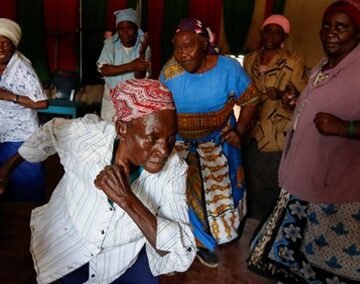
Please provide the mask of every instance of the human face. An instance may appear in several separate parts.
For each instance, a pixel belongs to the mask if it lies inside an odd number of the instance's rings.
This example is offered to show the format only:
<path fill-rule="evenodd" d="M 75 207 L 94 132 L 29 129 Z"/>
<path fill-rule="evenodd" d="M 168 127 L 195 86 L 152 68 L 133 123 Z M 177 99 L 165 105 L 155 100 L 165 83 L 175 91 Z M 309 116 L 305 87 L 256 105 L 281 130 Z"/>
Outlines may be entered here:
<path fill-rule="evenodd" d="M 15 50 L 15 46 L 13 44 L 11 40 L 6 37 L 2 36 L 0 36 L 0 64 L 7 64 L 10 60 Z"/>
<path fill-rule="evenodd" d="M 117 32 L 121 41 L 122 44 L 126 47 L 132 47 L 134 46 L 136 42 L 137 36 L 138 27 L 134 23 L 127 21 L 122 21 L 124 22 L 120 22 L 117 26 Z"/>
<path fill-rule="evenodd" d="M 205 38 L 196 34 L 192 32 L 179 32 L 175 34 L 173 39 L 174 55 L 175 60 L 189 73 L 201 73 L 202 68 L 205 63 L 206 56 L 207 50 L 207 42 Z"/>
<path fill-rule="evenodd" d="M 280 26 L 276 24 L 268 24 L 261 30 L 260 34 L 261 46 L 266 50 L 275 50 L 281 47 L 281 44 L 286 40 L 287 36 L 284 32 L 281 26 Z"/>
<path fill-rule="evenodd" d="M 166 110 L 135 119 L 131 122 L 125 124 L 121 123 L 117 124 L 118 134 L 124 139 L 119 143 L 124 143 L 124 158 L 132 163 L 132 165 L 141 166 L 150 173 L 157 173 L 163 168 L 175 144 L 175 137 L 177 130 L 176 112 L 172 110 Z"/>
<path fill-rule="evenodd" d="M 320 38 L 322 42 L 323 48 L 325 52 L 329 58 L 338 58 L 341 60 L 357 46 L 359 42 L 359 32 L 350 17 L 345 13 L 337 11 L 333 11 L 328 13 L 324 15 L 322 23 L 322 27 L 320 33 Z"/>

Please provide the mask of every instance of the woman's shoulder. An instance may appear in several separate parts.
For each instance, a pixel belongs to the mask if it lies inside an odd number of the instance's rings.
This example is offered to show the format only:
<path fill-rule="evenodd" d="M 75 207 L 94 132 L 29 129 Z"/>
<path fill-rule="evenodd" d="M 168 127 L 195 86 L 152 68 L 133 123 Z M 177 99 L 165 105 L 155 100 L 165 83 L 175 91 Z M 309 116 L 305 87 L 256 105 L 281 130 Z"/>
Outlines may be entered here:
<path fill-rule="evenodd" d="M 217 66 L 216 64 L 217 69 L 225 69 L 230 71 L 231 72 L 242 68 L 240 62 L 234 58 L 226 55 L 219 55 L 218 57 L 218 61 Z"/>
<path fill-rule="evenodd" d="M 73 120 L 75 124 L 77 123 L 83 127 L 87 131 L 93 131 L 103 133 L 109 133 L 114 131 L 115 127 L 114 123 L 110 121 L 104 120 L 98 116 L 99 115 L 89 113 L 80 118 Z"/>
<path fill-rule="evenodd" d="M 96 152 L 101 152 L 108 147 L 108 144 L 113 142 L 114 137 L 116 136 L 114 123 L 109 121 L 105 121 L 95 114 L 86 114 L 85 116 L 75 119 L 69 119 L 59 126 L 64 131 L 63 134 L 71 138 L 74 144 L 80 146 L 76 149 L 81 149 L 81 151 L 87 151 L 87 149 L 92 149 Z"/>
<path fill-rule="evenodd" d="M 161 72 L 161 76 L 164 81 L 170 80 L 175 78 L 181 75 L 185 72 L 184 70 L 179 63 L 178 64 L 174 57 L 170 58 L 165 64 Z"/>
<path fill-rule="evenodd" d="M 244 64 L 246 63 L 255 61 L 255 60 L 259 53 L 259 50 L 254 50 L 256 51 L 251 51 L 245 54 L 244 57 L 244 61 L 243 59 Z"/>
<path fill-rule="evenodd" d="M 36 72 L 32 65 L 30 60 L 18 51 L 16 50 L 6 68 L 7 70 L 6 74 L 2 79 L 4 85 L 12 86 L 10 89 L 14 91 L 19 92 L 23 95 L 29 96 L 29 94 L 23 94 L 21 90 L 25 90 L 27 93 L 29 90 L 37 89 L 41 88 L 41 84 L 38 77 Z M 20 81 L 23 84 L 19 84 Z"/>
<path fill-rule="evenodd" d="M 286 50 L 285 49 L 283 53 L 286 58 L 288 65 L 296 66 L 297 65 L 305 65 L 305 60 L 304 56 L 297 52 Z"/>
<path fill-rule="evenodd" d="M 260 52 L 260 50 L 255 50 L 247 52 L 244 54 L 244 60 L 248 60 L 257 56 L 258 56 L 258 55 Z"/>
<path fill-rule="evenodd" d="M 216 56 L 218 57 L 218 62 L 226 64 L 235 65 L 239 63 L 236 59 L 228 55 L 220 55 Z"/>
<path fill-rule="evenodd" d="M 30 60 L 24 55 L 18 51 L 15 51 L 11 60 L 10 64 L 13 63 L 19 66 L 23 66 L 21 67 L 24 68 L 31 70 L 34 70 L 32 66 L 32 64 Z"/>
<path fill-rule="evenodd" d="M 187 171 L 188 167 L 187 163 L 181 158 L 179 156 L 175 149 L 174 148 L 166 163 L 161 172 L 164 175 L 170 175 L 171 178 L 176 178 L 185 175 Z"/>

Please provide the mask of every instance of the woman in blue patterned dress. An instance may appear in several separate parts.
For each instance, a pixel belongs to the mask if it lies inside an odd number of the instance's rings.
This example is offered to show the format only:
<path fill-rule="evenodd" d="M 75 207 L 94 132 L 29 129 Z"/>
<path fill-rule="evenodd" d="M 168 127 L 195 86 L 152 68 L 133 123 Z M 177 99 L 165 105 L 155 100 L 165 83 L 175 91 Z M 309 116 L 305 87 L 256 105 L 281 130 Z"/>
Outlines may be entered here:
<path fill-rule="evenodd" d="M 238 62 L 231 58 L 216 54 L 212 45 L 213 35 L 201 20 L 193 19 L 182 19 L 179 24 L 173 39 L 174 52 L 173 57 L 166 63 L 160 75 L 160 80 L 172 91 L 178 115 L 178 131 L 176 148 L 180 154 L 189 163 L 187 196 L 190 209 L 190 218 L 197 241 L 198 249 L 198 256 L 203 263 L 211 267 L 217 267 L 217 259 L 214 252 L 216 245 L 227 243 L 237 238 L 239 234 L 239 226 L 246 212 L 245 197 L 245 188 L 241 154 L 241 138 L 254 114 L 257 100 L 255 89 L 250 80 Z M 237 122 L 232 109 L 235 104 L 241 106 L 240 116 Z"/>

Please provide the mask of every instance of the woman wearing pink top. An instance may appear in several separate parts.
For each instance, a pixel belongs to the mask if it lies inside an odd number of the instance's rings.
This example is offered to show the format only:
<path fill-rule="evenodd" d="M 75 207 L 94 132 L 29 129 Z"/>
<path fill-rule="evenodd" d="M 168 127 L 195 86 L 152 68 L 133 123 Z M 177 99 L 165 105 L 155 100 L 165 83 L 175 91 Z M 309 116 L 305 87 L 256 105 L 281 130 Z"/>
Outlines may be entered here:
<path fill-rule="evenodd" d="M 326 56 L 311 72 L 309 82 L 298 100 L 292 124 L 283 151 L 279 172 L 279 181 L 282 188 L 278 201 L 272 213 L 254 238 L 248 263 L 251 270 L 287 283 L 360 283 L 360 189 L 358 179 L 360 175 L 360 58 L 360 0 L 340 0 L 330 5 L 325 11 L 322 21 L 320 36 Z"/>

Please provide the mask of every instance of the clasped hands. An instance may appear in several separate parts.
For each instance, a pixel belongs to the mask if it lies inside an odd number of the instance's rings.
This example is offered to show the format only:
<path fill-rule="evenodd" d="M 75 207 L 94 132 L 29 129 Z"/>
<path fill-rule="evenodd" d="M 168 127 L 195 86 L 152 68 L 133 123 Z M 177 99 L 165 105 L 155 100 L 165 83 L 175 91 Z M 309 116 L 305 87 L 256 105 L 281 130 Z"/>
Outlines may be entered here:
<path fill-rule="evenodd" d="M 150 66 L 150 62 L 145 59 L 146 49 L 148 48 L 149 44 L 149 38 L 148 33 L 144 33 L 144 37 L 142 41 L 141 42 L 139 53 L 139 57 L 134 60 L 131 62 L 133 66 L 134 71 L 144 71 L 148 70 Z"/>
<path fill-rule="evenodd" d="M 101 190 L 107 195 L 109 199 L 113 201 L 122 207 L 128 202 L 135 196 L 131 189 L 129 181 L 129 173 L 126 172 L 124 166 L 114 165 L 106 166 L 97 176 L 94 182 L 96 187 Z"/>
<path fill-rule="evenodd" d="M 235 127 L 236 128 L 232 128 L 229 126 L 225 126 L 221 131 L 221 133 L 223 140 L 234 146 L 238 148 L 241 148 L 241 136 L 242 136 L 239 130 Z"/>
<path fill-rule="evenodd" d="M 268 88 L 265 91 L 270 100 L 281 100 L 282 105 L 287 109 L 292 110 L 294 110 L 299 93 L 293 85 L 288 85 L 283 92 L 279 90 L 274 87 Z"/>

